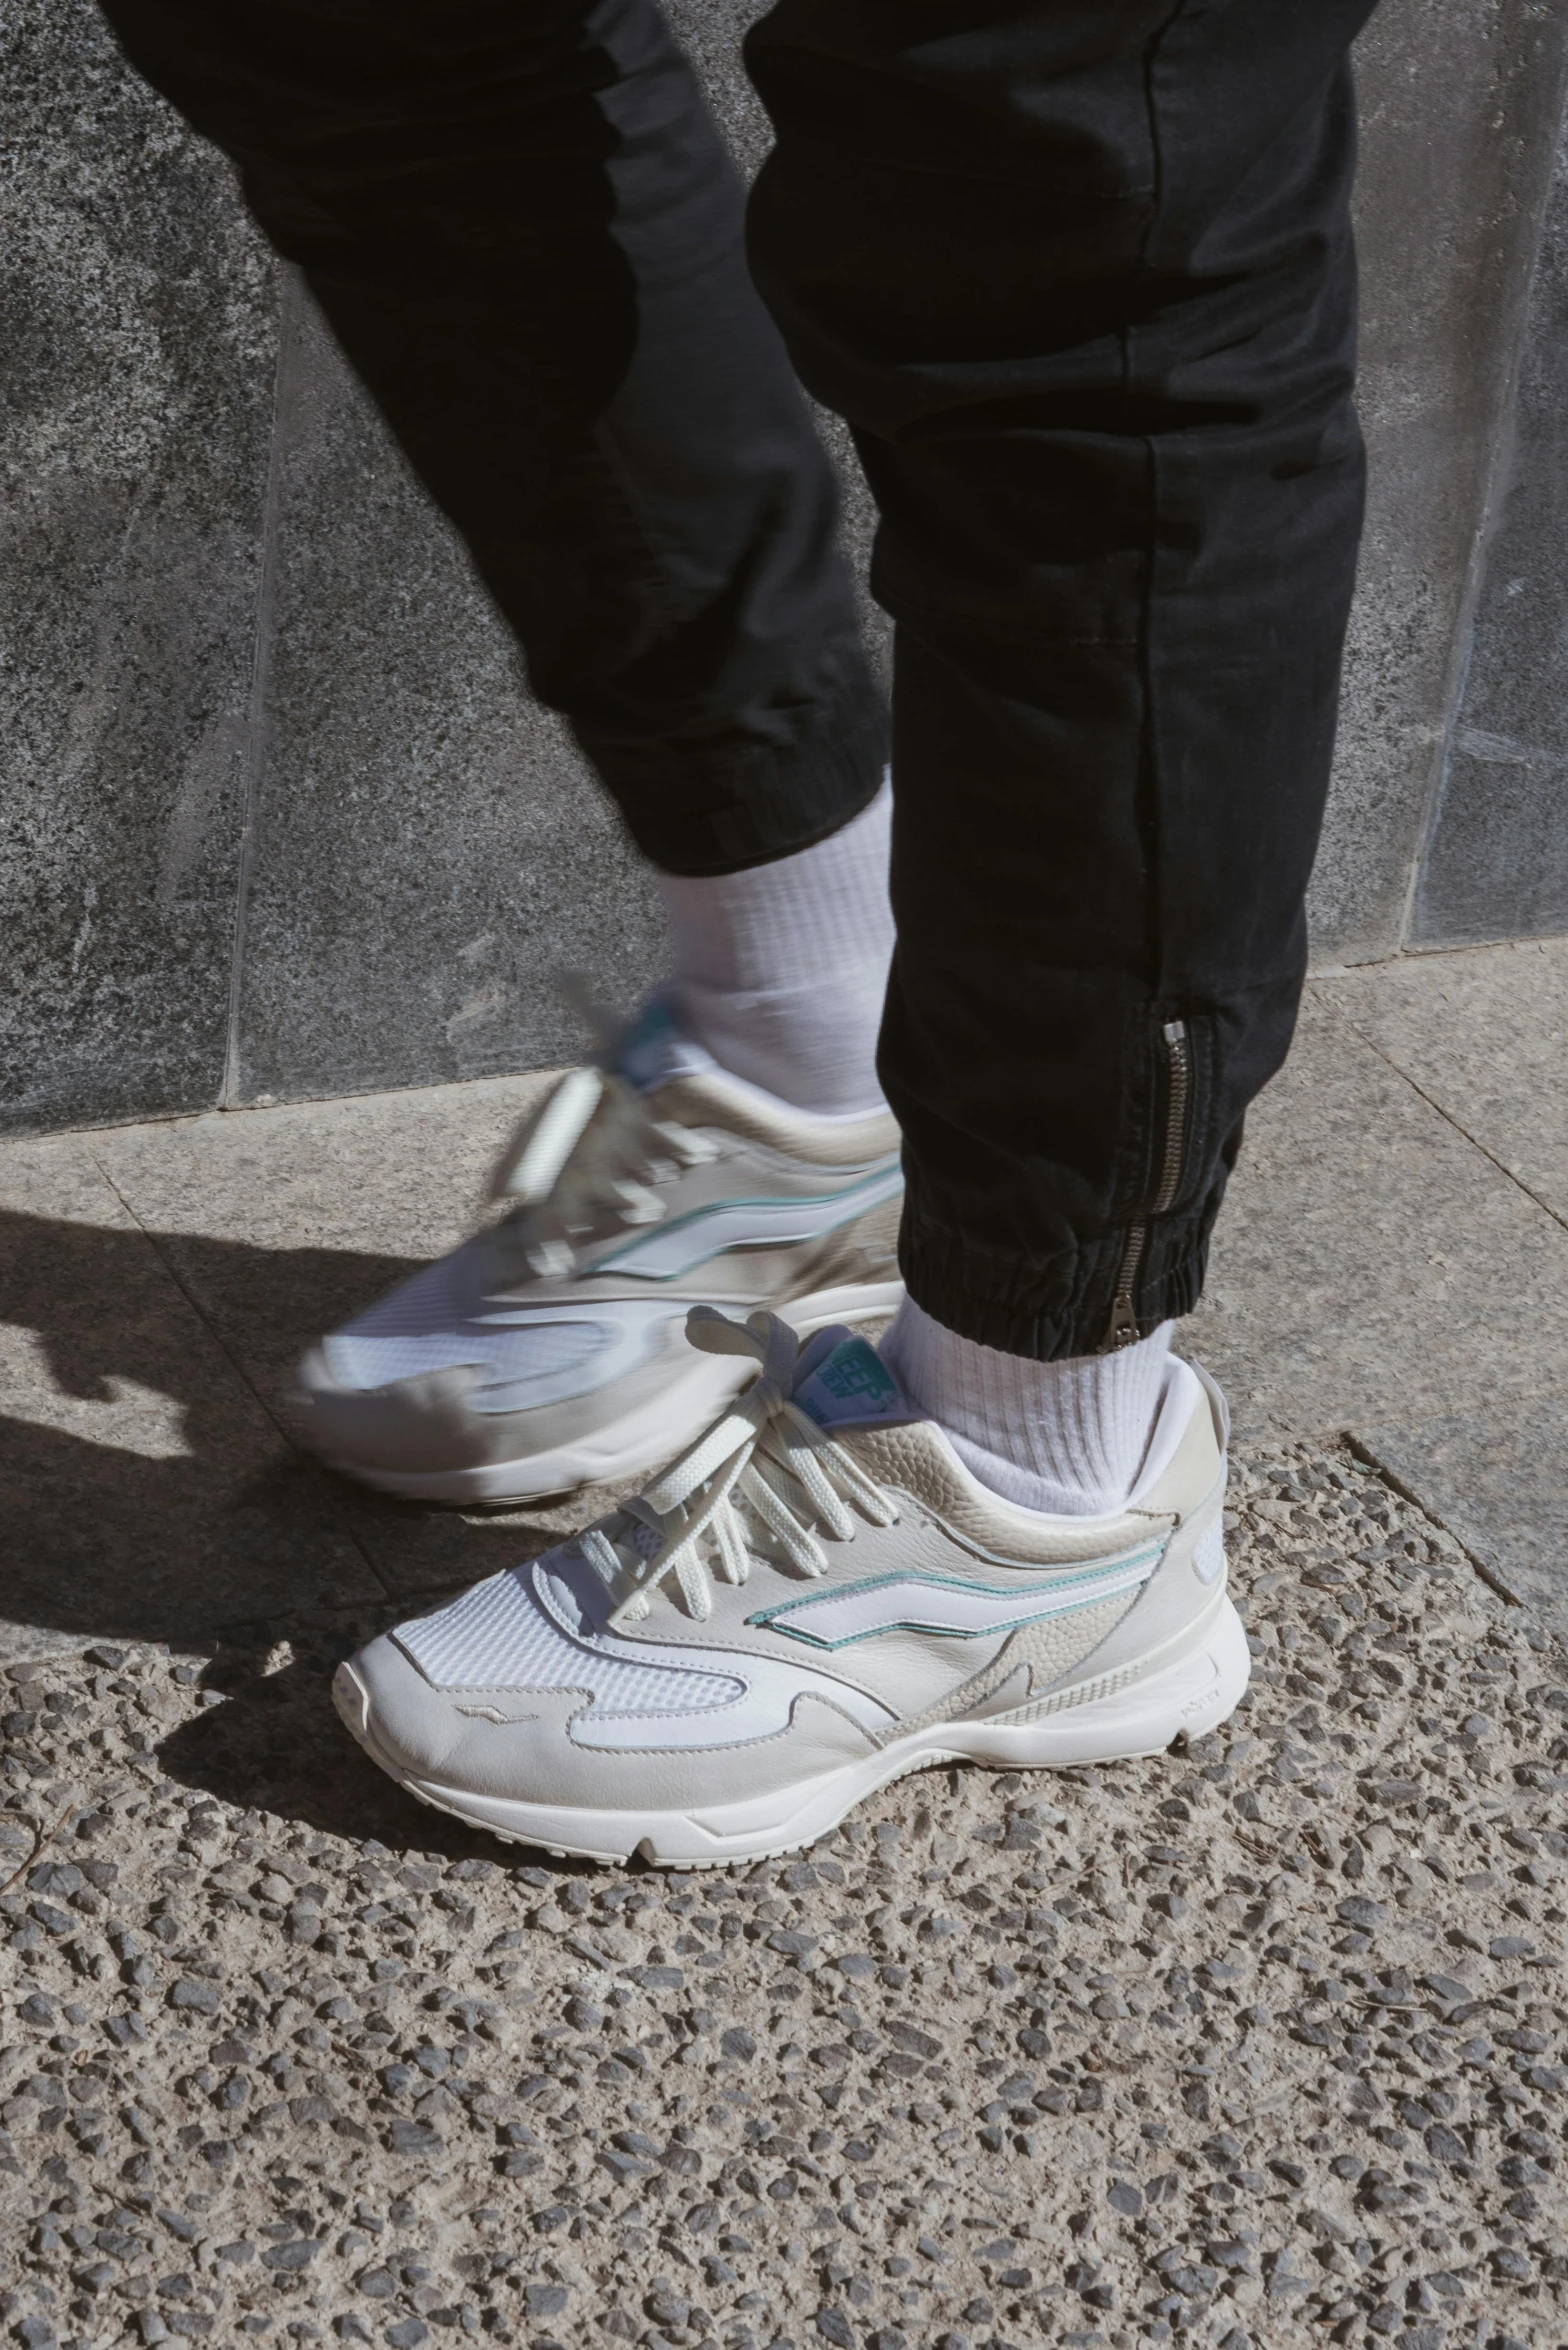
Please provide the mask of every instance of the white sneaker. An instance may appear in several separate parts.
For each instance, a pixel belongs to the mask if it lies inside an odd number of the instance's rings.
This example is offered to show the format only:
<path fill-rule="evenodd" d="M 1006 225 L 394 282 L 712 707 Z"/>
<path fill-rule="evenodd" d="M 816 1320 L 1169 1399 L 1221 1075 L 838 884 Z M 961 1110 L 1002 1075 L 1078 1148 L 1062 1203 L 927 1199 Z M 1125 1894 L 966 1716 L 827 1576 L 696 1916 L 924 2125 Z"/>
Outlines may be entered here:
<path fill-rule="evenodd" d="M 915 1418 L 874 1349 L 846 1330 L 825 1331 L 799 1351 L 790 1327 L 762 1313 L 744 1327 L 699 1309 L 689 1332 L 698 1350 L 763 1365 L 749 1391 L 641 1497 L 556 1549 L 379 1638 L 338 1670 L 338 1711 L 368 1754 L 419 1799 L 508 1839 L 591 1858 L 696 1865 L 778 1854 L 818 1838 L 880 1786 L 918 1767 L 963 1760 L 1013 1767 L 1078 1765 L 1158 1752 L 1182 1730 L 1201 1735 L 1229 1715 L 1248 1682 L 1248 1642 L 1226 1591 L 1221 1516 L 1225 1479 L 1224 1403 L 1206 1375 L 1173 1358 L 1139 1487 L 1122 1510 L 1101 1518 L 1050 1518 L 1011 1505 L 975 1481 L 936 1425 Z"/>
<path fill-rule="evenodd" d="M 506 1214 L 318 1344 L 299 1365 L 294 1402 L 299 1431 L 331 1464 L 393 1494 L 430 1501 L 497 1506 L 640 1474 L 692 1440 L 743 1381 L 747 1365 L 694 1352 L 683 1339 L 690 1304 L 777 1310 L 801 1333 L 893 1311 L 903 1293 L 895 1262 L 902 1183 L 897 1126 L 888 1112 L 848 1118 L 808 1116 L 729 1076 L 679 1033 L 657 997 L 634 1028 L 597 1063 L 568 1073 L 503 1154 L 491 1185 Z"/>

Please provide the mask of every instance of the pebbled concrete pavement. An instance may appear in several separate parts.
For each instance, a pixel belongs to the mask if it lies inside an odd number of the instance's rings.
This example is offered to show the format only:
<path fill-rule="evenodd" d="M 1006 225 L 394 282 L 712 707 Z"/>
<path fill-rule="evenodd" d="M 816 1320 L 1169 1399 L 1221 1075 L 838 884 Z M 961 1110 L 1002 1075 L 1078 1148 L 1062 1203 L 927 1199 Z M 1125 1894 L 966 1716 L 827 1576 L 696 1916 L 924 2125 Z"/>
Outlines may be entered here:
<path fill-rule="evenodd" d="M 740 2350 L 998 2350 L 1176 2341 L 1257 2350 L 1328 2341 L 1429 2350 L 1568 2343 L 1564 2154 L 1568 1685 L 1559 1644 L 1564 1157 L 1550 1106 L 1568 963 L 1558 945 L 1435 958 L 1316 982 L 1295 1061 L 1261 1108 L 1194 1340 L 1232 1386 L 1241 1430 L 1229 1544 L 1257 1677 L 1236 1720 L 1188 1753 L 1051 1779 L 932 1773 L 890 1791 L 816 1850 L 732 1877 L 579 1870 L 496 1847 L 408 1804 L 341 1735 L 325 1696 L 332 1662 L 370 1629 L 536 1545 L 577 1510 L 476 1520 L 378 1503 L 288 1452 L 278 1396 L 294 1348 L 326 1320 L 459 1232 L 488 1157 L 537 1078 L 52 1138 L 0 1151 L 0 1458 L 6 1542 L 0 1693 L 0 2321 L 33 2350 L 171 2340 L 634 2342 Z"/>

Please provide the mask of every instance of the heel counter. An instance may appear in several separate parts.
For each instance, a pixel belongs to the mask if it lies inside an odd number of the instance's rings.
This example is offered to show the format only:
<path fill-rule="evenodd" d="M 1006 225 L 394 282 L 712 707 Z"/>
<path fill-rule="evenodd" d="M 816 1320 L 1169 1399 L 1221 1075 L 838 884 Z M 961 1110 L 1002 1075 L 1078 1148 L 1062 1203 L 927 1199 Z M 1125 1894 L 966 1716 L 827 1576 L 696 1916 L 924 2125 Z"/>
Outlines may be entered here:
<path fill-rule="evenodd" d="M 1223 1541 L 1224 1457 L 1214 1445 L 1214 1473 L 1201 1501 L 1182 1517 L 1171 1533 L 1159 1564 L 1134 1602 L 1102 1642 L 1075 1670 L 1081 1674 L 1103 1674 L 1159 1653 L 1193 1621 L 1213 1606 L 1226 1587 Z"/>

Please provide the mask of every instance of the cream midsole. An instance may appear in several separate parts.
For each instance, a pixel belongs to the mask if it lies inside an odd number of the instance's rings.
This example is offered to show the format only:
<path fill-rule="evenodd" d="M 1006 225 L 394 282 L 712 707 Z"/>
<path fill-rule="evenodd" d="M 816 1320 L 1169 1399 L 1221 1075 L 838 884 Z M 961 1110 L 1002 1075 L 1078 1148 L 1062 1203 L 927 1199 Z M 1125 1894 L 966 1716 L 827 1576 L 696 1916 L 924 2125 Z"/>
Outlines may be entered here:
<path fill-rule="evenodd" d="M 333 1690 L 340 1715 L 373 1759 L 423 1801 L 507 1839 L 598 1860 L 621 1861 L 638 1851 L 656 1863 L 691 1866 L 755 1858 L 797 1848 L 826 1834 L 854 1807 L 893 1780 L 928 1765 L 962 1760 L 1009 1768 L 1065 1767 L 1130 1759 L 1162 1751 L 1182 1732 L 1199 1737 L 1229 1716 L 1246 1688 L 1250 1662 L 1245 1630 L 1222 1585 L 1184 1633 L 1166 1644 L 1144 1669 L 1130 1664 L 1109 1690 L 1098 1675 L 1002 1716 L 937 1723 L 888 1744 L 871 1755 L 765 1796 L 677 1811 L 605 1810 L 530 1802 L 477 1794 L 413 1776 L 378 1747 L 368 1695 L 348 1664 L 340 1668 Z"/>

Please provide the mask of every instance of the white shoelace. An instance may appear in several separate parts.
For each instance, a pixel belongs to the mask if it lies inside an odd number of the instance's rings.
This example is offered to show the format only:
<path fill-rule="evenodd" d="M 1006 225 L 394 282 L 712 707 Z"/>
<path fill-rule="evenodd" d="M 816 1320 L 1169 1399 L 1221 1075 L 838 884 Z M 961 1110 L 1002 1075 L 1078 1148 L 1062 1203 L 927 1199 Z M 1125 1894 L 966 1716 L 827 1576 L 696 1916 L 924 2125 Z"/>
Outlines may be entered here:
<path fill-rule="evenodd" d="M 815 1528 L 843 1542 L 855 1539 L 857 1510 L 876 1527 L 896 1523 L 899 1513 L 891 1497 L 790 1398 L 799 1342 L 791 1326 L 761 1309 L 741 1325 L 708 1306 L 696 1306 L 687 1317 L 688 1340 L 705 1352 L 754 1355 L 761 1374 L 725 1415 L 623 1512 L 635 1525 L 622 1548 L 597 1527 L 577 1538 L 581 1555 L 601 1575 L 615 1600 L 608 1622 L 616 1630 L 647 1617 L 655 1588 L 672 1575 L 694 1620 L 705 1621 L 714 1607 L 710 1571 L 731 1584 L 744 1585 L 764 1542 L 805 1577 L 820 1577 L 829 1567 Z"/>
<path fill-rule="evenodd" d="M 684 1169 L 717 1157 L 718 1145 L 705 1133 L 649 1117 L 639 1095 L 622 1078 L 590 1065 L 567 1072 L 538 1111 L 525 1123 L 496 1168 L 490 1187 L 490 1199 L 507 1203 L 513 1216 L 532 1225 L 525 1254 L 532 1270 L 542 1277 L 561 1277 L 571 1272 L 577 1256 L 573 1241 L 601 1231 L 606 1215 L 627 1226 L 661 1221 L 668 1209 L 655 1187 Z"/>

